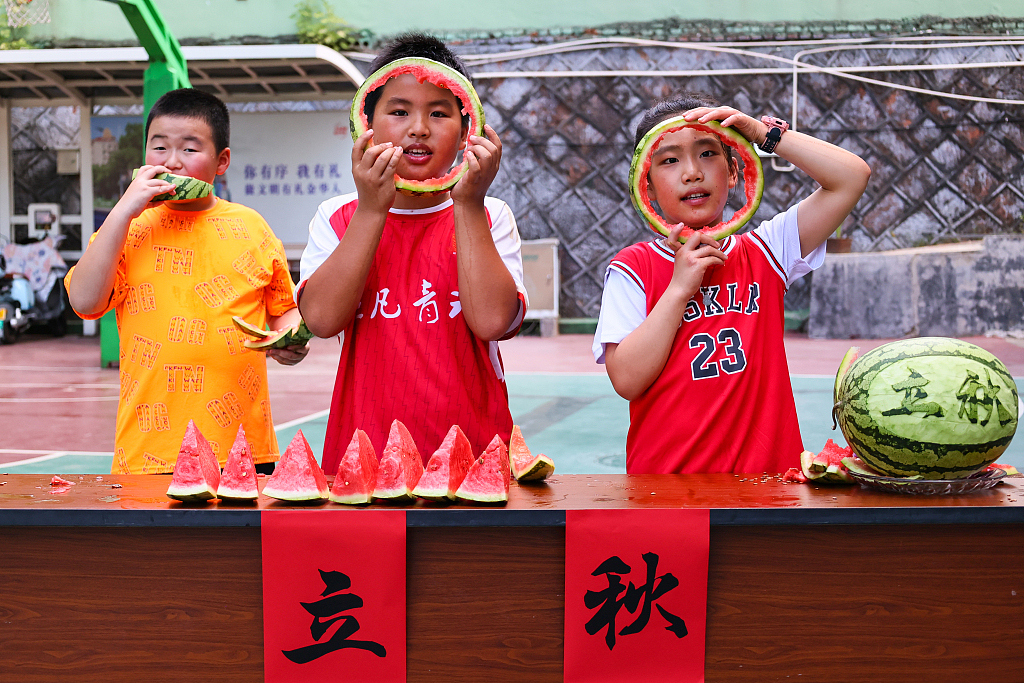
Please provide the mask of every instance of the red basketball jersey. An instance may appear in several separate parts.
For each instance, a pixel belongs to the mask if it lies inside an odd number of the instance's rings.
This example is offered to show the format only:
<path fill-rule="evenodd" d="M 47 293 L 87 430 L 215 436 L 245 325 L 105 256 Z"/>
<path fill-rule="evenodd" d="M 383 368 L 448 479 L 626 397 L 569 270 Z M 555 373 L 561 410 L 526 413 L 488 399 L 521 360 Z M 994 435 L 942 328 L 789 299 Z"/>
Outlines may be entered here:
<path fill-rule="evenodd" d="M 725 237 L 722 248 L 728 255 L 726 264 L 707 271 L 700 290 L 688 304 L 664 370 L 642 395 L 630 402 L 630 424 L 626 448 L 628 473 L 725 472 L 749 473 L 780 472 L 797 465 L 802 446 L 783 342 L 785 271 L 759 233 Z M 614 257 L 609 266 L 632 280 L 645 294 L 648 315 L 665 291 L 673 274 L 674 254 L 658 240 L 629 246 Z"/>
<path fill-rule="evenodd" d="M 472 333 L 460 310 L 453 206 L 449 203 L 433 211 L 390 212 L 354 320 L 345 330 L 323 454 L 324 471 L 333 474 L 356 427 L 367 432 L 379 456 L 383 452 L 392 420 L 399 419 L 409 428 L 425 464 L 454 423 L 461 427 L 479 454 L 497 433 L 506 441 L 510 438 L 512 422 L 497 344 L 481 340 Z M 341 240 L 358 203 L 343 196 L 325 203 L 311 225 L 311 241 L 303 261 L 303 281 L 320 265 L 306 263 L 317 239 L 323 246 L 326 226 L 316 224 L 322 212 L 329 206 L 330 243 Z M 511 252 L 514 245 L 511 271 L 515 270 L 519 239 L 513 218 L 504 203 L 488 204 L 489 221 L 497 209 L 507 224 L 491 228 L 510 231 L 510 242 L 502 246 Z M 521 290 L 521 259 L 518 278 L 512 273 Z M 519 294 L 525 312 L 525 296 Z"/>

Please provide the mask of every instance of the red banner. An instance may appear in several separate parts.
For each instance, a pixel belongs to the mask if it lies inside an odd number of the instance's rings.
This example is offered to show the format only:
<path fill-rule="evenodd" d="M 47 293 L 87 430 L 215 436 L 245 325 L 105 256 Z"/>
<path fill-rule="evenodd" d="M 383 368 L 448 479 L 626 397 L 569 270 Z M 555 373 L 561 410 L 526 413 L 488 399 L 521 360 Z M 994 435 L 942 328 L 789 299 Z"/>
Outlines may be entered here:
<path fill-rule="evenodd" d="M 629 681 L 695 683 L 704 681 L 705 636 L 709 545 L 709 511 L 681 509 L 566 511 L 564 683 L 588 683 Z"/>
<path fill-rule="evenodd" d="M 344 680 L 402 682 L 406 681 L 406 522 L 404 510 L 316 510 L 264 510 L 261 516 L 264 607 L 265 682 L 270 683 L 314 683 Z"/>

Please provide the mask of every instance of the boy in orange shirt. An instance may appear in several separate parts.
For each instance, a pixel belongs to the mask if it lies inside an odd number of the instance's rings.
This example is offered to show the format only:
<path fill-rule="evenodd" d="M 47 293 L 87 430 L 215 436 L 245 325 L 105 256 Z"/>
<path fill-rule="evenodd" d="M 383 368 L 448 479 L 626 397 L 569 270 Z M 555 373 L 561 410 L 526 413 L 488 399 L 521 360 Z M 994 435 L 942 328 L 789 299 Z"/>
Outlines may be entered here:
<path fill-rule="evenodd" d="M 270 410 L 264 354 L 244 348 L 245 336 L 234 328 L 232 316 L 276 330 L 298 325 L 299 319 L 283 246 L 257 211 L 212 196 L 185 201 L 153 202 L 154 197 L 174 190 L 174 185 L 154 176 L 164 173 L 193 177 L 211 184 L 230 164 L 228 111 L 219 99 L 196 89 L 181 89 L 167 93 L 154 104 L 146 123 L 146 162 L 93 238 L 79 263 L 66 275 L 70 304 L 82 318 L 95 319 L 115 309 L 120 336 L 120 393 L 113 474 L 171 473 L 188 420 L 194 420 L 223 465 L 239 424 L 243 425 L 259 468 L 280 457 Z M 294 365 L 307 354 L 306 346 L 268 351 L 281 364 Z"/>

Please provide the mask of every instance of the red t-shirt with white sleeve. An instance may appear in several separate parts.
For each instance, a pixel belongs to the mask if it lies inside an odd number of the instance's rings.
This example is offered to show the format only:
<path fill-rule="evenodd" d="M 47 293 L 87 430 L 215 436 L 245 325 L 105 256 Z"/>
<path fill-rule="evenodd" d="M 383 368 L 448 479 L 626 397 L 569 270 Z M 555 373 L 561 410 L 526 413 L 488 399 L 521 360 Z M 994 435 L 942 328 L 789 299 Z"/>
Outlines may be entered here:
<path fill-rule="evenodd" d="M 708 270 L 696 295 L 688 303 L 664 369 L 647 390 L 630 403 L 630 423 L 626 446 L 627 473 L 780 472 L 799 464 L 799 454 L 803 450 L 783 342 L 784 322 L 783 298 L 790 283 L 823 263 L 824 246 L 801 258 L 796 206 L 744 234 L 728 236 L 721 241 L 727 263 Z M 667 288 L 673 275 L 674 253 L 660 240 L 628 246 L 613 258 L 607 270 L 600 320 L 594 343 L 595 360 L 603 364 L 605 343 L 618 343 L 643 322 Z"/>
<path fill-rule="evenodd" d="M 481 453 L 497 433 L 507 442 L 512 425 L 498 344 L 476 338 L 463 317 L 460 303 L 453 206 L 450 199 L 436 207 L 413 210 L 390 209 L 355 318 L 344 331 L 341 354 L 328 424 L 323 461 L 324 471 L 332 475 L 356 427 L 367 432 L 379 457 L 383 451 L 392 421 L 398 418 L 408 427 L 425 462 L 438 447 L 453 424 L 459 424 L 477 453 Z M 339 245 L 358 203 L 355 192 L 324 201 L 311 221 L 309 241 L 301 259 L 300 298 L 305 282 Z M 504 202 L 489 197 L 484 200 L 495 245 L 517 286 L 521 310 L 507 336 L 515 335 L 526 309 L 519 233 L 512 212 Z"/>

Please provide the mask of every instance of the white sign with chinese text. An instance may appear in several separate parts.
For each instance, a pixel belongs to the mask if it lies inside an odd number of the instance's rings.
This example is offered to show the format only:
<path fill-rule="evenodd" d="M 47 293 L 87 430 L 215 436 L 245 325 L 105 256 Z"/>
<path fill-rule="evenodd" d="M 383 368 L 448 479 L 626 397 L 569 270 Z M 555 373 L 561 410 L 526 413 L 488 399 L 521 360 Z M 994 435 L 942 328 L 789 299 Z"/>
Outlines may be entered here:
<path fill-rule="evenodd" d="M 261 214 L 284 244 L 290 259 L 298 259 L 308 239 L 308 226 L 319 204 L 328 198 L 355 190 L 351 175 L 351 158 L 352 142 L 348 127 L 348 116 L 347 109 L 340 111 L 255 113 L 231 113 L 231 164 L 226 175 L 228 200 L 249 206 Z"/>

